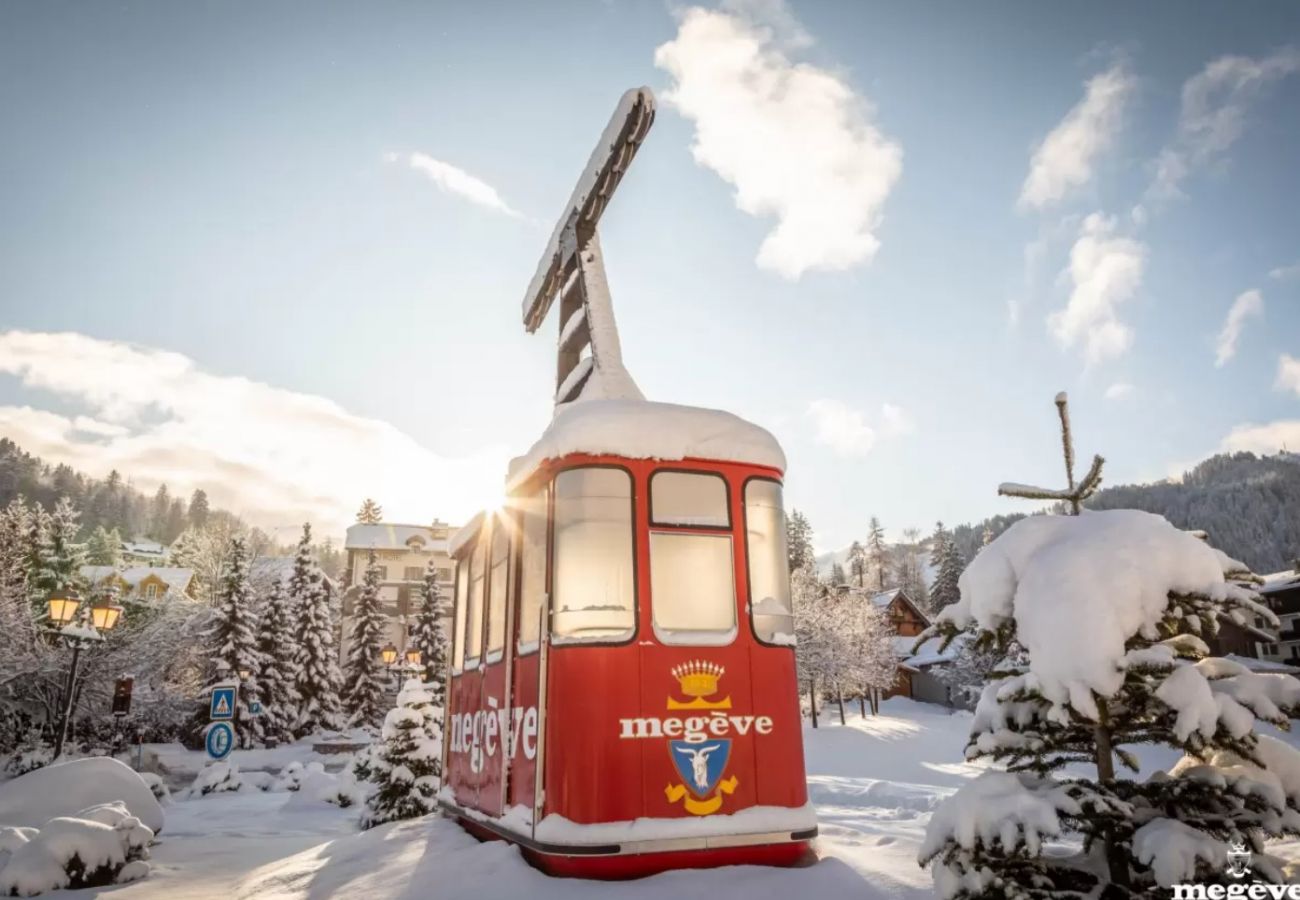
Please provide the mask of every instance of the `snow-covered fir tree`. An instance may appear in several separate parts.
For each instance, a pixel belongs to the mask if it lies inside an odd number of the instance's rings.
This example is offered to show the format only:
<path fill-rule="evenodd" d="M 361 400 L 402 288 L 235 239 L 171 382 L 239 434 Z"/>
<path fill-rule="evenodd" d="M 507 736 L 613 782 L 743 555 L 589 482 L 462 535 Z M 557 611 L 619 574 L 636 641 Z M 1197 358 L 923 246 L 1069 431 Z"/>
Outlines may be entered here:
<path fill-rule="evenodd" d="M 884 609 L 871 601 L 852 610 L 852 617 L 843 632 L 844 638 L 850 642 L 851 651 L 850 672 L 874 714 L 878 714 L 881 699 L 898 679 L 898 659 L 894 646 L 896 630 Z"/>
<path fill-rule="evenodd" d="M 213 685 L 234 681 L 240 682 L 237 694 L 238 711 L 234 721 L 239 746 L 248 747 L 262 740 L 262 722 L 250 714 L 250 704 L 261 700 L 258 677 L 263 666 L 257 640 L 258 627 L 252 592 L 248 578 L 248 563 L 244 540 L 236 537 L 231 543 L 228 568 L 220 588 L 210 640 L 214 649 L 210 657 L 215 674 Z M 241 680 L 241 673 L 249 673 L 247 680 Z"/>
<path fill-rule="evenodd" d="M 933 868 L 938 894 L 946 898 L 1140 898 L 1179 883 L 1222 884 L 1231 880 L 1224 863 L 1230 846 L 1243 843 L 1253 852 L 1252 877 L 1279 884 L 1286 876 L 1279 860 L 1267 853 L 1265 839 L 1300 834 L 1300 751 L 1255 731 L 1258 720 L 1285 727 L 1300 714 L 1300 681 L 1284 674 L 1255 673 L 1231 660 L 1211 657 L 1206 642 L 1225 620 L 1247 625 L 1258 617 L 1276 626 L 1277 619 L 1252 589 L 1255 580 L 1241 565 L 1159 516 L 1131 509 L 1077 514 L 1101 480 L 1101 457 L 1076 484 L 1068 412 L 1063 394 L 1058 399 L 1068 483 L 1063 491 L 1006 483 L 998 491 L 1005 495 L 1060 501 L 1069 514 L 1034 516 L 1018 521 L 974 558 L 962 576 L 960 600 L 940 613 L 935 630 L 948 641 L 965 632 L 978 646 L 1005 654 L 985 685 L 973 719 L 967 757 L 990 759 L 1006 767 L 977 776 L 934 812 L 918 858 Z M 1165 744 L 1186 754 L 1168 773 L 1140 773 L 1133 745 Z M 1060 840 L 1066 845 L 1045 854 L 1045 843 Z"/>
<path fill-rule="evenodd" d="M 419 817 L 434 811 L 440 778 L 441 743 L 437 713 L 431 695 L 418 679 L 410 679 L 403 686 L 397 698 L 397 707 L 389 711 L 384 721 L 379 749 L 369 755 L 366 764 L 374 789 L 370 794 L 361 818 L 362 828 L 369 828 L 388 822 Z"/>
<path fill-rule="evenodd" d="M 338 689 L 340 681 L 329 588 L 311 553 L 311 526 L 306 523 L 298 546 L 290 582 L 290 604 L 296 615 L 294 637 L 296 652 L 294 671 L 294 690 L 299 703 L 295 734 L 302 736 L 324 728 L 336 729 L 344 726 Z"/>
<path fill-rule="evenodd" d="M 286 741 L 291 739 L 298 719 L 298 703 L 294 685 L 296 666 L 296 646 L 293 642 L 293 611 L 280 579 L 275 577 L 260 605 L 258 619 L 259 683 L 264 710 L 262 728 L 267 739 Z"/>
<path fill-rule="evenodd" d="M 353 627 L 350 637 L 345 673 L 343 697 L 350 724 L 378 726 L 387 708 L 385 697 L 387 676 L 385 665 L 380 655 L 383 645 L 387 620 L 381 606 L 379 591 L 381 572 L 373 547 L 368 553 L 367 564 L 358 592 L 353 614 Z"/>
<path fill-rule="evenodd" d="M 31 535 L 29 510 L 22 498 L 18 496 L 0 514 L 0 654 L 14 661 L 20 660 L 24 650 L 33 647 L 35 629 L 29 582 L 32 551 L 29 545 Z"/>
<path fill-rule="evenodd" d="M 448 656 L 447 641 L 443 626 L 444 605 L 439 582 L 439 571 L 432 557 L 426 567 L 420 589 L 421 604 L 416 616 L 411 643 L 420 653 L 425 676 L 435 706 L 442 707 L 445 701 L 446 675 Z"/>
<path fill-rule="evenodd" d="M 955 541 L 949 536 L 944 542 L 941 550 L 939 566 L 934 583 L 931 587 L 929 597 L 930 609 L 934 612 L 938 612 L 959 600 L 959 581 L 965 565 Z"/>
<path fill-rule="evenodd" d="M 951 534 L 945 527 L 941 520 L 936 523 L 935 531 L 930 540 L 930 565 L 932 569 L 937 570 L 941 564 L 945 546 L 953 539 Z"/>
<path fill-rule="evenodd" d="M 86 564 L 104 566 L 117 566 L 120 561 L 122 542 L 116 529 L 107 529 L 101 524 L 95 528 L 88 538 L 86 549 Z"/>
<path fill-rule="evenodd" d="M 79 529 L 79 513 L 68 497 L 62 497 L 44 521 L 39 533 L 36 550 L 37 564 L 32 577 L 33 586 L 41 599 L 50 592 L 56 590 L 77 590 L 83 586 L 79 571 L 85 560 L 86 546 L 76 540 Z"/>
<path fill-rule="evenodd" d="M 885 542 L 883 527 L 877 517 L 871 516 L 869 523 L 869 531 L 866 543 L 866 551 L 869 569 L 869 579 L 866 586 L 877 591 L 884 591 L 893 581 L 890 563 L 890 555 Z"/>
<path fill-rule="evenodd" d="M 865 587 L 868 569 L 868 564 L 866 548 L 859 541 L 854 540 L 849 549 L 847 559 L 847 573 L 852 580 L 853 584 L 860 588 Z"/>
<path fill-rule="evenodd" d="M 815 561 L 813 547 L 813 531 L 809 522 L 805 515 L 797 509 L 792 511 L 787 523 L 787 547 L 789 571 L 794 572 L 813 565 Z"/>
<path fill-rule="evenodd" d="M 366 498 L 358 511 L 356 522 L 362 524 L 377 524 L 383 521 L 383 511 L 381 506 L 377 502 L 370 498 Z"/>
<path fill-rule="evenodd" d="M 832 586 L 837 587 L 849 585 L 848 578 L 845 571 L 844 566 L 837 561 L 831 563 L 832 564 L 828 582 Z"/>

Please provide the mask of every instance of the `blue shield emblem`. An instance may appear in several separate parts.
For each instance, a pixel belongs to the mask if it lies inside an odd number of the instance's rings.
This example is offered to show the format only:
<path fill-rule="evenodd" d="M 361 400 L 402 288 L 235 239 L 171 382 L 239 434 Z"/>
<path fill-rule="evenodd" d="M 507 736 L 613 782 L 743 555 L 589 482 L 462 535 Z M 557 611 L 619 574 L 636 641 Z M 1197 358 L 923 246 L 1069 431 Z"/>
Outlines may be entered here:
<path fill-rule="evenodd" d="M 717 739 L 703 742 L 691 742 L 683 740 L 673 740 L 669 742 L 669 752 L 676 770 L 682 779 L 682 783 L 698 798 L 704 799 L 714 792 L 725 770 L 729 757 L 731 741 L 727 739 Z"/>

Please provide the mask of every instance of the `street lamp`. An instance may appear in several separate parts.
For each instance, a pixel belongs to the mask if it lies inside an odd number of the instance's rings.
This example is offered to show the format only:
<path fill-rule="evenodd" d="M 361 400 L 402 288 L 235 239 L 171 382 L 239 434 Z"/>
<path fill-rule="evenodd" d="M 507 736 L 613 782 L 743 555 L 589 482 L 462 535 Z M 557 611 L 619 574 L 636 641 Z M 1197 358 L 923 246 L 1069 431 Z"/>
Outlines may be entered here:
<path fill-rule="evenodd" d="M 48 617 L 56 633 L 73 652 L 61 705 L 61 713 L 54 750 L 54 759 L 61 757 L 71 715 L 81 652 L 104 639 L 101 632 L 114 629 L 124 608 L 113 603 L 109 595 L 101 595 L 90 608 L 82 606 L 80 598 L 71 590 L 62 587 L 51 592 L 47 599 Z"/>
<path fill-rule="evenodd" d="M 390 643 L 380 649 L 380 657 L 385 666 L 391 667 L 396 660 L 398 655 L 398 650 L 394 644 Z"/>
<path fill-rule="evenodd" d="M 417 668 L 421 665 L 422 657 L 421 651 L 415 647 L 411 647 L 406 650 L 405 657 L 406 662 L 411 666 Z"/>

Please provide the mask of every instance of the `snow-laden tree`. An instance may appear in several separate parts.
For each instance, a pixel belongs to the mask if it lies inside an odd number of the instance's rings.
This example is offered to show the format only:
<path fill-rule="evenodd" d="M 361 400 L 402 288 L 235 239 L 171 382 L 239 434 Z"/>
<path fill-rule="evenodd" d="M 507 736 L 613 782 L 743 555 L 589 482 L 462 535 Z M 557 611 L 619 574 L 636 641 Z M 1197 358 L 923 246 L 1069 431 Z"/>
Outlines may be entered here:
<path fill-rule="evenodd" d="M 936 523 L 935 531 L 930 540 L 930 564 L 932 569 L 937 570 L 942 561 L 944 549 L 947 543 L 952 540 L 952 535 L 945 527 L 941 520 Z"/>
<path fill-rule="evenodd" d="M 303 535 L 299 543 L 289 587 L 290 603 L 296 614 L 294 637 L 296 652 L 294 672 L 294 686 L 299 705 L 295 733 L 300 736 L 325 728 L 338 729 L 344 725 L 339 696 L 340 679 L 329 586 L 311 554 L 311 525 L 304 525 Z"/>
<path fill-rule="evenodd" d="M 20 705 L 8 686 L 29 676 L 33 668 L 33 658 L 41 649 L 35 620 L 36 608 L 31 601 L 30 568 L 34 550 L 32 546 L 31 513 L 20 496 L 14 499 L 0 514 L 0 712 L 7 708 L 17 709 Z"/>
<path fill-rule="evenodd" d="M 936 613 L 959 600 L 959 580 L 965 565 L 955 541 L 948 535 L 941 548 L 939 566 L 929 597 L 930 609 Z"/>
<path fill-rule="evenodd" d="M 813 547 L 813 531 L 809 522 L 805 515 L 796 508 L 787 520 L 787 547 L 789 571 L 793 572 L 814 565 L 815 557 Z"/>
<path fill-rule="evenodd" d="M 36 553 L 38 562 L 32 574 L 32 581 L 38 594 L 38 601 L 53 590 L 79 590 L 84 586 L 79 570 L 85 562 L 86 545 L 77 541 L 79 526 L 79 513 L 69 498 L 63 497 L 58 502 L 40 531 Z"/>
<path fill-rule="evenodd" d="M 228 568 L 222 580 L 215 608 L 215 617 L 210 634 L 214 680 L 204 695 L 210 698 L 211 688 L 219 684 L 240 681 L 237 697 L 238 708 L 235 720 L 238 744 L 246 748 L 263 739 L 262 720 L 251 715 L 249 705 L 260 700 L 259 676 L 262 668 L 262 659 L 258 647 L 258 625 L 252 592 L 248 578 L 248 563 L 244 541 L 238 537 L 233 539 L 228 554 Z M 241 679 L 241 673 L 247 673 L 247 679 Z"/>
<path fill-rule="evenodd" d="M 245 539 L 245 548 L 248 552 L 248 530 L 240 521 L 227 514 L 210 514 L 204 527 L 192 527 L 182 530 L 172 547 L 171 564 L 192 569 L 194 573 L 197 597 L 202 603 L 215 604 L 228 566 L 232 538 L 239 537 Z M 257 553 L 249 551 L 248 558 L 254 558 Z"/>
<path fill-rule="evenodd" d="M 850 642 L 851 652 L 848 670 L 854 682 L 860 686 L 861 694 L 870 704 L 873 714 L 878 714 L 880 700 L 894 685 L 898 677 L 898 658 L 894 645 L 896 629 L 883 608 L 870 601 L 863 604 L 845 604 L 852 607 L 841 638 Z"/>
<path fill-rule="evenodd" d="M 108 566 L 117 566 L 120 561 L 122 545 L 121 539 L 116 529 L 107 529 L 102 525 L 98 525 L 88 538 L 86 550 L 86 562 L 91 565 Z"/>
<path fill-rule="evenodd" d="M 827 607 L 824 601 L 828 592 L 810 565 L 791 571 L 792 604 L 797 645 L 796 654 L 796 670 L 801 694 L 807 691 L 809 710 L 813 727 L 818 727 L 818 709 L 819 693 L 827 687 L 825 675 L 830 666 L 829 659 L 831 651 L 827 644 L 831 629 L 826 620 Z"/>
<path fill-rule="evenodd" d="M 843 566 L 837 561 L 832 563 L 828 582 L 832 587 L 848 586 L 848 579 Z"/>
<path fill-rule="evenodd" d="M 369 828 L 388 822 L 419 817 L 434 811 L 440 778 L 441 740 L 439 725 L 441 710 L 434 705 L 432 696 L 418 679 L 410 679 L 403 686 L 397 698 L 397 706 L 388 713 L 383 724 L 380 747 L 367 760 L 369 778 L 374 786 L 361 817 L 362 828 Z"/>
<path fill-rule="evenodd" d="M 877 517 L 871 516 L 869 523 L 869 531 L 866 543 L 866 551 L 870 576 L 868 587 L 878 591 L 884 591 L 893 581 L 893 574 L 891 568 L 890 554 L 885 542 L 883 527 Z"/>
<path fill-rule="evenodd" d="M 868 564 L 866 548 L 859 541 L 854 540 L 849 549 L 847 559 L 847 572 L 856 586 L 860 588 L 865 586 L 868 568 Z"/>
<path fill-rule="evenodd" d="M 926 582 L 922 558 L 923 553 L 919 530 L 913 527 L 903 530 L 903 541 L 894 548 L 894 570 L 896 574 L 896 583 L 913 602 L 923 609 L 929 608 L 929 590 Z"/>
<path fill-rule="evenodd" d="M 384 663 L 380 656 L 384 641 L 387 620 L 382 608 L 379 591 L 381 578 L 381 571 L 373 548 L 368 552 L 367 564 L 356 599 L 344 678 L 344 703 L 350 724 L 378 726 L 388 706 L 385 699 L 387 675 Z"/>
<path fill-rule="evenodd" d="M 383 511 L 381 506 L 377 502 L 370 498 L 366 498 L 358 511 L 356 522 L 362 524 L 377 524 L 383 521 Z"/>
<path fill-rule="evenodd" d="M 439 571 L 432 557 L 426 567 L 420 588 L 421 604 L 416 616 L 411 643 L 421 654 L 421 664 L 425 672 L 425 682 L 429 684 L 434 704 L 441 707 L 445 703 L 446 675 L 448 656 L 447 640 L 443 625 L 444 607 L 439 580 Z"/>
<path fill-rule="evenodd" d="M 259 608 L 258 652 L 260 660 L 259 681 L 264 709 L 262 727 L 266 738 L 281 741 L 291 740 L 298 717 L 298 701 L 294 685 L 296 668 L 296 646 L 293 641 L 293 608 L 279 578 L 273 578 Z"/>
<path fill-rule="evenodd" d="M 1078 514 L 1082 501 L 1101 483 L 1101 457 L 1077 484 L 1065 396 L 1058 396 L 1068 485 L 1061 491 L 1011 484 L 1000 487 L 1003 494 L 1061 501 L 1072 514 L 1031 516 L 1016 523 L 974 558 L 961 578 L 961 599 L 941 613 L 934 629 L 948 641 L 965 631 L 977 645 L 1004 653 L 977 705 L 966 755 L 1002 763 L 1006 771 L 989 771 L 964 786 L 934 813 L 920 852 L 920 863 L 933 865 L 936 888 L 944 898 L 1147 897 L 1178 882 L 1223 883 L 1227 850 L 1238 841 L 1251 847 L 1253 877 L 1280 883 L 1284 876 L 1280 862 L 1266 852 L 1265 839 L 1300 834 L 1300 752 L 1255 730 L 1259 720 L 1284 728 L 1300 713 L 1300 682 L 1288 675 L 1255 673 L 1230 660 L 1210 657 L 1205 638 L 1215 635 L 1222 621 L 1278 620 L 1252 589 L 1253 577 L 1238 563 L 1157 515 L 1129 509 Z M 1164 743 L 1186 754 L 1171 771 L 1140 778 L 1131 746 Z M 1043 851 L 1047 840 L 1078 839 L 1080 849 Z"/>

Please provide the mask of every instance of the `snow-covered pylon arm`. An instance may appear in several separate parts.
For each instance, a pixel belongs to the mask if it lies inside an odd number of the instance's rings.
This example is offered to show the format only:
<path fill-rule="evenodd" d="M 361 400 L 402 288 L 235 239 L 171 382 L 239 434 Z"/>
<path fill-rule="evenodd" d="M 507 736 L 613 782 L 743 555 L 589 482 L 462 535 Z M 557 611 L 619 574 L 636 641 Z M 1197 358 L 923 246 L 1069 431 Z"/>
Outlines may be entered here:
<path fill-rule="evenodd" d="M 1068 410 L 1068 398 L 1066 392 L 1059 392 L 1055 399 L 1061 424 L 1062 440 L 1067 477 L 1067 488 L 1063 490 L 1051 489 L 1010 482 L 1002 483 L 997 490 L 999 495 L 1029 499 L 1063 501 L 1070 503 L 1072 513 L 1077 515 L 1080 511 L 1082 502 L 1092 496 L 1101 485 L 1104 460 L 1101 456 L 1094 456 L 1092 464 L 1082 480 L 1076 485 L 1074 479 L 1074 450 Z"/>
<path fill-rule="evenodd" d="M 560 335 L 557 345 L 556 405 L 583 397 L 607 399 L 644 399 L 624 365 L 596 228 L 598 221 L 653 122 L 655 109 L 653 94 L 645 87 L 626 91 L 601 136 L 551 236 L 523 301 L 523 322 L 529 334 L 537 330 L 558 296 L 560 300 Z"/>

